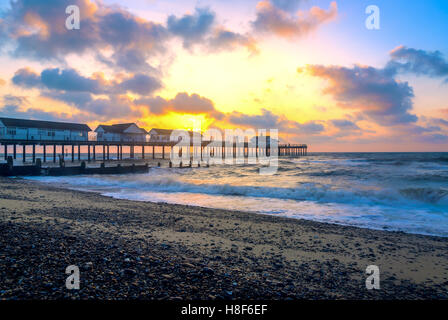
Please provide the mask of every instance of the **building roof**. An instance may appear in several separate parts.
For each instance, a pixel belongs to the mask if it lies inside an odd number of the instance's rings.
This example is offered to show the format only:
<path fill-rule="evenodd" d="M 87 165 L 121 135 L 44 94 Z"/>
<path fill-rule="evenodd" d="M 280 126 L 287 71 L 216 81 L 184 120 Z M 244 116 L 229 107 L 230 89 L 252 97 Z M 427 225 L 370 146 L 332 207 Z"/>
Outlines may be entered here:
<path fill-rule="evenodd" d="M 154 128 L 149 131 L 151 132 L 153 130 L 157 131 L 158 134 L 163 135 L 171 135 L 171 133 L 175 130 L 173 129 L 162 129 Z M 198 132 L 194 131 L 189 131 L 181 129 L 179 129 L 177 130 L 183 131 L 187 131 L 192 138 L 193 134 L 202 136 L 203 135 Z"/>
<path fill-rule="evenodd" d="M 36 120 L 20 119 L 8 118 L 0 117 L 0 121 L 7 127 L 35 128 L 44 129 L 68 130 L 77 131 L 91 131 L 90 127 L 85 124 L 71 123 L 62 122 L 46 121 Z"/>
<path fill-rule="evenodd" d="M 107 133 L 122 133 L 132 125 L 135 125 L 140 130 L 142 134 L 147 134 L 147 131 L 144 129 L 139 127 L 134 123 L 126 123 L 124 124 L 104 125 L 99 125 L 95 131 L 96 131 L 101 127 Z"/>
<path fill-rule="evenodd" d="M 152 130 L 151 128 L 151 132 L 153 130 L 157 131 L 158 134 L 163 135 L 171 135 L 171 134 L 173 130 L 174 129 L 165 129 L 153 128 Z"/>

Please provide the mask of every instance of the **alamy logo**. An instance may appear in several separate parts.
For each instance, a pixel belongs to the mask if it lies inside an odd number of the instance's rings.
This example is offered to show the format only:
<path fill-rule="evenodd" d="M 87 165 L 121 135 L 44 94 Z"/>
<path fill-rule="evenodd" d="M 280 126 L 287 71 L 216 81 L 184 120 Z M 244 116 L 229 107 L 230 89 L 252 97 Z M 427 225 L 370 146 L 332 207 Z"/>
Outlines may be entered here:
<path fill-rule="evenodd" d="M 66 7 L 66 11 L 64 12 L 69 15 L 66 19 L 65 25 L 68 30 L 75 30 L 73 29 L 79 30 L 80 28 L 80 10 L 78 6 L 74 5 L 71 5 Z"/>
<path fill-rule="evenodd" d="M 366 288 L 369 290 L 376 289 L 376 290 L 380 289 L 380 271 L 378 266 L 374 265 L 369 265 L 366 269 L 366 273 L 369 275 L 366 280 Z"/>
<path fill-rule="evenodd" d="M 80 273 L 79 268 L 75 265 L 71 265 L 66 268 L 65 274 L 69 274 L 69 275 L 66 280 L 66 288 L 70 290 L 76 289 L 80 289 Z"/>
<path fill-rule="evenodd" d="M 365 22 L 365 25 L 368 30 L 379 30 L 380 28 L 380 10 L 378 6 L 374 5 L 371 5 L 366 8 L 365 14 L 369 14 Z"/>

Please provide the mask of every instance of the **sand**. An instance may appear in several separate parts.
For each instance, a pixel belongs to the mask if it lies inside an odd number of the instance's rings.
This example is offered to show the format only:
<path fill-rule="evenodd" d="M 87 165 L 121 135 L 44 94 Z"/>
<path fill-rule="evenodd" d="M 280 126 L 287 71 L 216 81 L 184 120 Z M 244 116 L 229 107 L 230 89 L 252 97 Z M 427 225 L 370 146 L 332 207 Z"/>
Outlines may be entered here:
<path fill-rule="evenodd" d="M 142 202 L 114 199 L 94 193 L 75 191 L 21 179 L 0 178 L 0 298 L 7 299 L 244 299 L 448 299 L 448 238 L 372 230 L 248 213 L 188 206 Z M 81 271 L 81 290 L 67 290 L 65 286 L 65 268 L 69 265 L 78 265 Z M 377 265 L 380 270 L 380 290 L 366 290 L 367 265 Z"/>

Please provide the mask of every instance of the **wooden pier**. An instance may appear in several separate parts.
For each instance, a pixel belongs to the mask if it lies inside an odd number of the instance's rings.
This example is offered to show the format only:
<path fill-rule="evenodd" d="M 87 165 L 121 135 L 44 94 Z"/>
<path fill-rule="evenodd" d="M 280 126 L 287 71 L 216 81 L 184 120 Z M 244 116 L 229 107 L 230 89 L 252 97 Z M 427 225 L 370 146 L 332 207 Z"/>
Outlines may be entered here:
<path fill-rule="evenodd" d="M 36 146 L 42 146 L 42 155 L 41 160 L 43 164 L 49 160 L 56 164 L 57 156 L 62 156 L 64 160 L 74 162 L 83 160 L 92 161 L 100 160 L 102 161 L 123 160 L 123 148 L 128 148 L 129 159 L 136 159 L 136 154 L 140 153 L 142 159 L 149 157 L 156 160 L 156 155 L 155 148 L 161 149 L 161 159 L 169 158 L 167 154 L 173 152 L 173 148 L 178 142 L 126 142 L 104 141 L 49 141 L 27 140 L 8 140 L 0 139 L 0 145 L 4 145 L 4 153 L 3 157 L 6 162 L 10 154 L 16 161 L 19 150 L 22 154 L 22 163 L 26 162 L 28 153 L 32 163 L 36 163 Z M 307 144 L 279 144 L 277 156 L 299 157 L 307 155 Z M 253 146 L 246 143 L 242 145 L 233 144 L 233 155 L 237 155 L 237 148 L 242 148 L 245 159 L 251 154 L 257 157 L 261 154 L 271 155 L 271 148 L 269 144 L 262 147 L 258 145 Z M 198 146 L 191 144 L 189 148 L 193 148 L 192 153 L 199 154 L 202 160 L 206 147 L 213 156 L 219 154 L 223 156 L 229 151 L 227 147 L 222 147 L 210 146 L 212 142 L 208 141 L 204 141 Z M 81 154 L 81 148 L 87 149 L 87 159 L 82 159 Z M 8 147 L 12 147 L 12 154 L 8 153 Z M 27 153 L 27 147 L 31 147 L 31 152 Z M 114 147 L 114 153 L 110 150 Z M 47 151 L 50 147 L 50 153 Z M 69 154 L 67 158 L 64 155 Z"/>

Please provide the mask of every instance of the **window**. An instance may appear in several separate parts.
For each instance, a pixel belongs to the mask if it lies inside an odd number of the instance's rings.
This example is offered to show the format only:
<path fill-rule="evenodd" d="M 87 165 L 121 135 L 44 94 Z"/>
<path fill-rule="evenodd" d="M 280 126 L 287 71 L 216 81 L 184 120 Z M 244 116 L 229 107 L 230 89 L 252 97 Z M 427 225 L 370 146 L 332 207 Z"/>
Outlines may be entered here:
<path fill-rule="evenodd" d="M 16 134 L 16 128 L 7 128 L 7 135 L 10 135 L 15 136 Z"/>

